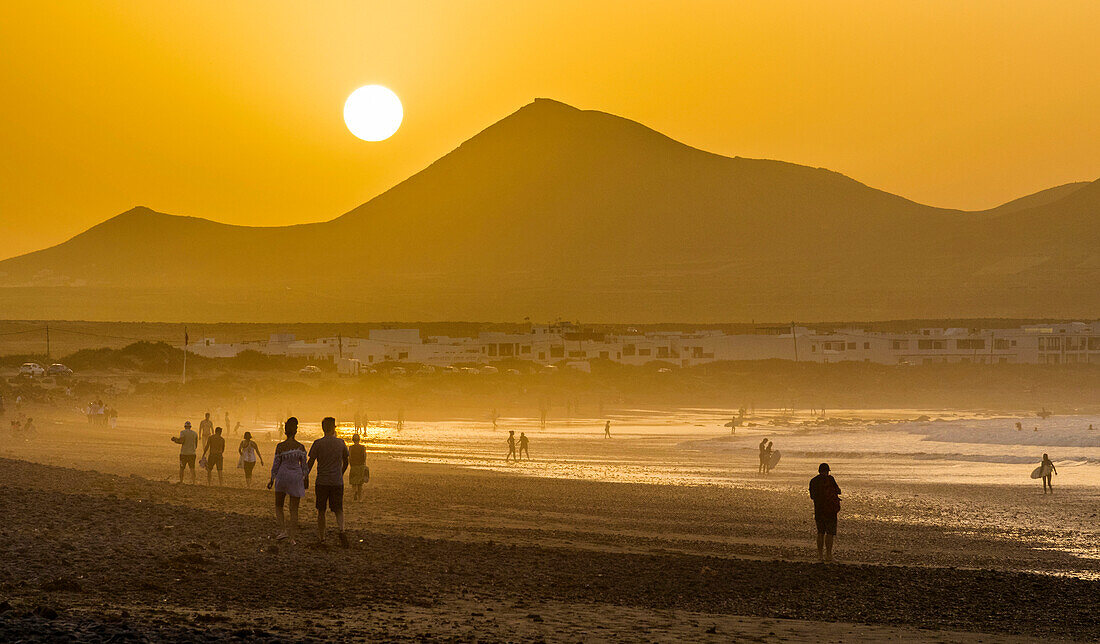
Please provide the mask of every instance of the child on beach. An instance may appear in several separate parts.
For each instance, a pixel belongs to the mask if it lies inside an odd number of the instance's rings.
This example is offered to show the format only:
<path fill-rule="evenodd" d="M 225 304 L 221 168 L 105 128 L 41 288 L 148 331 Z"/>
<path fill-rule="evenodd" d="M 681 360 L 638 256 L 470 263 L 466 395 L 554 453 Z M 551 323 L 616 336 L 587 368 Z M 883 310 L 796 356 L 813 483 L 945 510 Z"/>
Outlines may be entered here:
<path fill-rule="evenodd" d="M 369 470 L 366 465 L 366 447 L 360 443 L 361 436 L 357 433 L 352 436 L 353 444 L 348 448 L 349 456 L 349 484 L 354 487 L 354 500 L 359 500 L 361 496 L 361 491 L 363 484 L 369 481 Z"/>

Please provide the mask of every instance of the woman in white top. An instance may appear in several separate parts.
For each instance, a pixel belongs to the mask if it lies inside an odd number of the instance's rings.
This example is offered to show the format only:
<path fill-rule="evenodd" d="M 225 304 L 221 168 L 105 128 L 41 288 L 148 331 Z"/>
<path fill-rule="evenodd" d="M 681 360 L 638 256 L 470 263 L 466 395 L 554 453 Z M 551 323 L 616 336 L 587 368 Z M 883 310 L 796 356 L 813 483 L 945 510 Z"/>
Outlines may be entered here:
<path fill-rule="evenodd" d="M 284 539 L 290 537 L 291 543 L 295 543 L 295 536 L 298 525 L 298 509 L 300 501 L 305 492 L 307 471 L 307 454 L 304 446 L 295 439 L 298 423 L 296 417 L 291 417 L 285 422 L 284 431 L 287 438 L 276 446 L 270 480 L 267 486 L 270 490 L 274 485 L 277 524 L 280 529 L 277 539 Z M 290 523 L 284 521 L 283 502 L 289 496 Z"/>
<path fill-rule="evenodd" d="M 252 479 L 252 473 L 256 463 L 259 459 L 260 466 L 264 465 L 257 443 L 252 440 L 252 436 L 250 432 L 245 432 L 238 449 L 239 455 L 238 467 L 243 468 L 246 480 L 246 486 L 250 488 Z"/>

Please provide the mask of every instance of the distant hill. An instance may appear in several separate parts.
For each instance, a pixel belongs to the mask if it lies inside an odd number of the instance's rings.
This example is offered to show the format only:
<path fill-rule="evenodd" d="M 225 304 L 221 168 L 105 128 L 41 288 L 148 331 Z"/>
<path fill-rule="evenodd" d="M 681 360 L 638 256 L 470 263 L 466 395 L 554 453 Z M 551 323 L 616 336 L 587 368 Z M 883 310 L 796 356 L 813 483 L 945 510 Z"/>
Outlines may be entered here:
<path fill-rule="evenodd" d="M 0 302 L 12 317 L 193 321 L 474 320 L 552 319 L 559 316 L 604 322 L 874 319 L 929 317 L 1096 317 L 1100 291 L 1087 287 L 1100 276 L 1100 183 L 1062 185 L 978 214 L 933 208 L 866 186 L 836 172 L 776 161 L 725 157 L 688 147 L 633 121 L 540 98 L 491 126 L 422 171 L 365 204 L 329 222 L 289 227 L 246 228 L 134 208 L 54 247 L 0 262 Z"/>

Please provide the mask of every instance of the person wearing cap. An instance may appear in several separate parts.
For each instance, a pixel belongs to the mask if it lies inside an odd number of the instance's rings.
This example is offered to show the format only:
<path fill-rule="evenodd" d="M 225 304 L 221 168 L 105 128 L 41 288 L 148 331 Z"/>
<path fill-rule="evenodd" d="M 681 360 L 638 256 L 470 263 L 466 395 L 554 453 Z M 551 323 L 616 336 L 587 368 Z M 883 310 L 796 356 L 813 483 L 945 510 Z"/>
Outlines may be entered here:
<path fill-rule="evenodd" d="M 244 470 L 246 481 L 246 486 L 251 488 L 252 473 L 258 459 L 261 466 L 264 465 L 260 451 L 257 444 L 252 439 L 251 433 L 246 431 L 240 444 L 238 449 L 239 455 L 239 466 Z"/>
<path fill-rule="evenodd" d="M 182 485 L 185 468 L 190 468 L 192 485 L 196 483 L 196 476 L 195 467 L 198 438 L 197 433 L 192 430 L 190 421 L 186 421 L 178 437 L 171 437 L 172 442 L 176 443 L 181 445 L 179 456 L 179 481 Z"/>

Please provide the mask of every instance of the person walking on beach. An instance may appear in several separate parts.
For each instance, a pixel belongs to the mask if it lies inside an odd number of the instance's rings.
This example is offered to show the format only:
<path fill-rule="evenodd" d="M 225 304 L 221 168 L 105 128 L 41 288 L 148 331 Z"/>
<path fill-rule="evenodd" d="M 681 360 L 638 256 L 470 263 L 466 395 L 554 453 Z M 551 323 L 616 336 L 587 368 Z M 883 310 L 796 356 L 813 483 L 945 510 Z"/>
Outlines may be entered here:
<path fill-rule="evenodd" d="M 766 450 L 768 442 L 767 438 L 763 438 L 759 445 L 759 464 L 758 473 L 765 473 L 767 459 Z"/>
<path fill-rule="evenodd" d="M 512 459 L 518 462 L 518 459 L 516 455 L 516 442 L 513 430 L 509 430 L 509 434 L 507 439 L 508 451 L 505 460 L 507 462 Z"/>
<path fill-rule="evenodd" d="M 212 482 L 212 472 L 216 468 L 218 472 L 219 484 L 220 486 L 224 485 L 223 472 L 223 459 L 225 443 L 221 427 L 215 428 L 214 433 L 208 440 L 203 450 L 203 456 L 206 460 L 207 479 L 208 487 Z"/>
<path fill-rule="evenodd" d="M 299 422 L 296 417 L 289 417 L 282 428 L 287 438 L 276 446 L 270 478 L 266 488 L 275 490 L 275 505 L 277 524 L 280 531 L 276 539 L 290 538 L 291 543 L 296 543 L 296 536 L 298 525 L 298 512 L 300 501 L 308 484 L 306 467 L 307 457 L 305 447 L 295 439 Z M 289 496 L 290 523 L 285 522 L 284 511 L 284 501 Z"/>
<path fill-rule="evenodd" d="M 612 438 L 610 428 L 611 424 L 609 420 L 605 422 L 604 433 L 604 437 L 607 438 Z"/>
<path fill-rule="evenodd" d="M 814 515 L 817 531 L 817 540 L 818 560 L 824 562 L 833 562 L 832 551 L 837 530 L 837 518 L 840 508 L 840 497 L 841 491 L 833 476 L 830 475 L 830 466 L 826 463 L 821 463 L 818 469 L 820 473 L 809 482 L 809 493 L 814 505 Z"/>
<path fill-rule="evenodd" d="M 344 530 L 344 517 L 342 504 L 344 491 L 343 476 L 349 465 L 349 451 L 345 442 L 336 435 L 336 420 L 332 417 L 324 417 L 321 425 L 324 436 L 314 441 L 309 449 L 309 458 L 306 469 L 308 474 L 316 463 L 317 469 L 314 485 L 318 515 L 317 520 L 317 532 L 319 544 L 325 545 L 326 521 L 325 517 L 326 507 L 332 510 L 336 518 L 340 545 L 346 549 L 350 546 Z"/>
<path fill-rule="evenodd" d="M 366 464 L 366 447 L 360 443 L 361 436 L 357 433 L 352 436 L 353 444 L 348 448 L 349 476 L 349 482 L 354 488 L 354 500 L 360 500 L 362 485 L 369 481 L 369 470 Z"/>
<path fill-rule="evenodd" d="M 213 434 L 214 426 L 210 418 L 210 413 L 206 412 L 204 419 L 200 421 L 199 432 L 199 437 L 204 448 L 205 448 L 209 439 Z"/>
<path fill-rule="evenodd" d="M 521 432 L 519 440 L 519 456 L 523 456 L 525 453 L 527 459 L 530 460 L 529 448 L 529 439 L 526 437 L 524 432 Z"/>
<path fill-rule="evenodd" d="M 1057 473 L 1056 469 L 1048 454 L 1044 453 L 1042 458 L 1041 467 L 1041 476 L 1043 484 L 1043 490 L 1044 494 L 1053 493 L 1052 480 L 1052 475 L 1056 475 Z"/>
<path fill-rule="evenodd" d="M 252 440 L 252 436 L 250 432 L 245 432 L 238 449 L 239 457 L 239 465 L 244 471 L 246 482 L 246 487 L 251 487 L 252 477 L 253 470 L 258 459 L 262 467 L 263 464 L 262 457 L 258 445 Z"/>
<path fill-rule="evenodd" d="M 768 440 L 765 450 L 764 457 L 764 474 L 766 475 L 770 473 L 772 457 L 773 453 L 773 445 L 772 441 Z"/>
<path fill-rule="evenodd" d="M 194 485 L 196 481 L 195 464 L 198 440 L 198 436 L 191 428 L 191 421 L 186 421 L 178 437 L 171 437 L 172 442 L 176 443 L 181 445 L 179 456 L 179 483 L 183 483 L 184 470 L 189 467 L 191 472 L 191 481 Z"/>
<path fill-rule="evenodd" d="M 233 426 L 230 421 L 230 416 L 227 410 L 225 413 L 225 419 L 224 428 L 227 435 L 232 435 Z"/>

